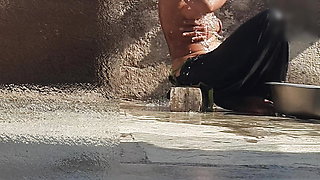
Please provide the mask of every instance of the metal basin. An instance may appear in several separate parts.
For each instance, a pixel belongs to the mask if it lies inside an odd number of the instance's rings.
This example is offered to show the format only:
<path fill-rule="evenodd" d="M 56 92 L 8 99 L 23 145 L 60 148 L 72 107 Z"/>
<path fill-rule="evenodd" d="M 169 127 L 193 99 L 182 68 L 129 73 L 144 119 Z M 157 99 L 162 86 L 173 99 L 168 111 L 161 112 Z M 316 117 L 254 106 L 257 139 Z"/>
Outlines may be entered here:
<path fill-rule="evenodd" d="M 320 119 L 320 86 L 304 85 L 299 84 L 281 83 L 276 83 L 272 82 L 267 84 L 271 86 L 272 92 L 272 96 L 276 110 L 281 113 L 289 115 L 292 115 L 300 117 L 307 117 Z"/>

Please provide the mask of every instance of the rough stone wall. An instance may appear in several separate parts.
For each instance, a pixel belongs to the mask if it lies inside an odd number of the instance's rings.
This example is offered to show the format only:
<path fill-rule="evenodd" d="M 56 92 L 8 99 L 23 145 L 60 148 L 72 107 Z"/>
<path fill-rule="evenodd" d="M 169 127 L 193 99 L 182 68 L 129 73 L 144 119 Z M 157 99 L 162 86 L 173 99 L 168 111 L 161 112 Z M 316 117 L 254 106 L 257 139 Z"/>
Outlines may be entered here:
<path fill-rule="evenodd" d="M 96 41 L 97 31 L 97 15 L 98 5 L 97 1 L 79 0 L 68 1 L 62 0 L 0 0 L 0 83 L 53 83 L 76 82 L 91 82 L 95 80 L 95 59 L 97 52 L 97 45 Z"/>
<path fill-rule="evenodd" d="M 288 36 L 290 39 L 290 49 L 291 61 L 289 64 L 288 81 L 294 83 L 299 83 L 316 85 L 320 85 L 320 42 L 319 38 L 320 34 L 320 1 L 308 0 L 303 1 L 297 0 L 269 0 L 280 8 L 281 8 L 286 12 L 292 15 L 291 19 L 288 23 Z M 281 5 L 284 1 L 285 3 Z"/>
<path fill-rule="evenodd" d="M 316 42 L 301 53 L 290 62 L 288 77 L 288 81 L 294 83 L 301 83 L 315 85 L 320 85 L 320 42 L 319 40 Z"/>
<path fill-rule="evenodd" d="M 158 18 L 157 5 L 157 0 L 76 0 L 72 1 L 54 0 L 0 0 L 0 83 L 52 83 L 75 82 L 93 82 L 97 80 L 104 86 L 107 93 L 118 97 L 144 99 L 164 97 L 170 86 L 168 79 L 171 64 L 166 43 L 162 34 Z M 246 20 L 265 8 L 264 0 L 230 0 L 223 8 L 217 12 L 217 16 L 222 19 L 224 26 L 224 35 L 227 36 Z M 296 42 L 291 50 L 292 57 L 299 57 L 303 59 L 312 59 L 311 64 L 317 65 L 318 57 L 314 55 L 318 52 L 319 44 L 315 44 L 310 50 L 314 53 L 308 58 L 299 54 L 312 45 L 307 42 L 302 45 Z M 291 73 L 300 72 L 312 73 L 305 76 L 314 76 L 315 71 L 304 70 L 307 66 L 300 66 L 297 60 L 292 63 Z M 300 82 L 297 75 L 290 75 L 289 80 L 293 82 Z M 316 43 L 318 38 L 311 40 Z"/>
<path fill-rule="evenodd" d="M 264 10 L 266 6 L 266 3 L 262 0 L 228 0 L 226 4 L 219 10 L 216 13 L 218 17 L 222 20 L 224 28 L 224 36 L 227 36 L 231 34 L 234 30 L 251 17 Z"/>
<path fill-rule="evenodd" d="M 141 98 L 145 99 L 149 97 L 162 96 L 168 88 L 169 84 L 167 80 L 170 70 L 170 62 L 167 47 L 159 24 L 156 0 L 105 0 L 100 11 L 101 33 L 103 42 L 105 46 L 99 59 L 101 65 L 100 72 L 100 78 L 104 84 L 108 87 L 107 90 L 120 97 L 135 98 Z"/>
<path fill-rule="evenodd" d="M 103 5 L 100 11 L 101 32 L 102 38 L 105 43 L 104 51 L 100 55 L 99 60 L 101 65 L 99 77 L 107 87 L 107 91 L 122 97 L 144 99 L 164 97 L 170 86 L 168 79 L 171 65 L 168 50 L 159 23 L 157 7 L 157 0 L 103 0 Z M 246 20 L 263 9 L 264 5 L 262 0 L 233 0 L 228 2 L 226 6 L 216 13 L 221 18 L 224 23 L 224 31 L 226 36 Z"/>
<path fill-rule="evenodd" d="M 100 19 L 102 31 L 103 41 L 108 42 L 103 52 L 99 58 L 101 66 L 99 76 L 107 87 L 107 91 L 122 97 L 143 99 L 164 97 L 170 86 L 167 78 L 170 72 L 170 60 L 167 48 L 160 27 L 157 12 L 157 0 L 104 0 L 104 7 L 100 10 L 101 15 Z M 265 0 L 229 0 L 225 6 L 215 14 L 222 19 L 224 26 L 224 35 L 227 36 L 237 28 L 242 23 L 267 7 L 268 5 Z M 316 76 L 320 71 L 317 67 L 319 60 L 315 50 L 307 59 L 305 55 L 300 55 L 297 59 L 304 59 L 305 66 L 300 65 L 298 60 L 293 61 L 290 66 L 291 72 L 289 80 L 292 82 L 304 83 L 298 77 L 302 72 L 306 72 L 306 76 L 311 78 L 313 84 L 319 83 L 318 79 Z M 307 54 L 304 50 L 311 46 L 310 42 L 315 42 L 318 38 L 302 43 L 299 40 L 291 45 L 291 58 L 297 57 L 300 53 Z M 315 44 L 312 49 L 319 49 L 318 44 Z"/>

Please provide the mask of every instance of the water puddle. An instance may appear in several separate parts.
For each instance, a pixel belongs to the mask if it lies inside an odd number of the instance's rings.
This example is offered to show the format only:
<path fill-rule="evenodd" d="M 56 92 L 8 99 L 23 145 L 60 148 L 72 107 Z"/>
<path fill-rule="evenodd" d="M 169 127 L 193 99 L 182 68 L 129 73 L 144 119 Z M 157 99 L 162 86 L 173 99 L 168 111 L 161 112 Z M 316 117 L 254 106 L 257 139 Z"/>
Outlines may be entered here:
<path fill-rule="evenodd" d="M 138 121 L 152 121 L 176 123 L 180 123 L 197 125 L 221 127 L 228 128 L 223 133 L 230 133 L 244 136 L 253 137 L 258 139 L 263 138 L 266 136 L 289 136 L 293 138 L 297 138 L 302 136 L 319 137 L 320 135 L 320 120 L 304 120 L 282 117 L 252 116 L 240 115 L 227 111 L 219 109 L 215 112 L 205 113 L 177 113 L 169 112 L 168 104 L 153 104 L 129 102 L 122 102 L 120 106 L 122 116 L 123 115 L 130 115 Z"/>

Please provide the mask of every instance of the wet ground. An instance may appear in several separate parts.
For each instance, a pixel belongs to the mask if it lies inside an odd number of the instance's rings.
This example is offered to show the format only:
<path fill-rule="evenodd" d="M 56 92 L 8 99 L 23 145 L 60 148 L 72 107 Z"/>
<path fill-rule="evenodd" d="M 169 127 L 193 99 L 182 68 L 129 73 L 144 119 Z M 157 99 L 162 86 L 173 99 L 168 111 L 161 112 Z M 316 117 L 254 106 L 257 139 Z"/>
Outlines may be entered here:
<path fill-rule="evenodd" d="M 110 100 L 94 87 L 90 85 L 73 86 L 25 86 L 10 85 L 0 87 L 0 179 L 99 179 L 122 180 L 172 180 L 178 179 L 193 180 L 222 179 L 320 179 L 320 120 L 302 120 L 289 118 L 261 117 L 238 115 L 219 109 L 211 113 L 169 113 L 167 103 L 144 103 L 132 101 L 121 101 L 120 106 L 118 101 Z"/>
<path fill-rule="evenodd" d="M 44 86 L 22 85 L 9 85 L 0 87 L 0 180 L 39 179 L 106 179 L 112 165 L 116 163 L 115 158 L 115 147 L 118 143 L 118 108 L 116 103 L 112 102 L 98 92 L 95 86 L 81 84 L 83 85 Z"/>
<path fill-rule="evenodd" d="M 131 102 L 124 102 L 121 106 L 121 121 L 120 125 L 121 139 L 121 166 L 116 179 L 151 179 L 155 180 L 186 179 L 268 179 L 320 179 L 320 120 L 303 120 L 288 118 L 237 115 L 220 109 L 212 113 L 170 113 L 167 108 L 152 104 L 142 104 Z"/>

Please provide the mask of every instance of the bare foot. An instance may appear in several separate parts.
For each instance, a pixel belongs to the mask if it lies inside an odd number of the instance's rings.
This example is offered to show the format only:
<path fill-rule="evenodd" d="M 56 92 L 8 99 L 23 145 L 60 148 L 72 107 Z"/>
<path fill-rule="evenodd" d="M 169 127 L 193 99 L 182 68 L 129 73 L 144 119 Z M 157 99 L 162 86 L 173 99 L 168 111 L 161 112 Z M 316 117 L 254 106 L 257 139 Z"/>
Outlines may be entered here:
<path fill-rule="evenodd" d="M 275 110 L 273 104 L 274 103 L 270 101 L 260 97 L 245 97 L 247 98 L 243 98 L 238 105 L 234 110 L 245 113 L 248 113 L 258 115 L 275 115 Z"/>
<path fill-rule="evenodd" d="M 246 113 L 254 115 L 275 115 L 275 110 L 272 102 L 263 98 L 259 97 L 246 97 L 240 98 L 236 97 L 238 98 L 224 98 L 219 100 L 221 101 L 216 102 L 217 104 L 218 105 L 226 109 L 227 109 L 242 113 Z"/>

